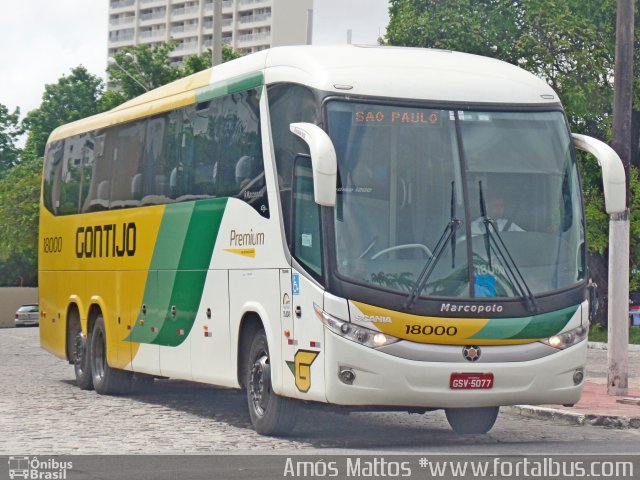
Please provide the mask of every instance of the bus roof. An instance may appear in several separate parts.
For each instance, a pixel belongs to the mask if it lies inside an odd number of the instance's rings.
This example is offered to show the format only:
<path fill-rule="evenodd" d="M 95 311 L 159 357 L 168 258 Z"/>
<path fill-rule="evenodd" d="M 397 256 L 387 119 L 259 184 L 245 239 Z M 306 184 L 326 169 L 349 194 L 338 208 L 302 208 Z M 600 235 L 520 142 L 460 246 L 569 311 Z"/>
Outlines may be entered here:
<path fill-rule="evenodd" d="M 251 54 L 165 85 L 129 101 L 109 111 L 60 127 L 52 132 L 49 141 L 58 140 L 76 134 L 144 117 L 194 103 L 226 93 L 236 88 L 283 82 L 301 83 L 320 90 L 342 94 L 419 100 L 460 104 L 559 105 L 558 96 L 543 80 L 516 66 L 495 59 L 464 53 L 443 50 L 397 47 L 343 45 L 339 46 L 300 46 L 278 47 Z"/>

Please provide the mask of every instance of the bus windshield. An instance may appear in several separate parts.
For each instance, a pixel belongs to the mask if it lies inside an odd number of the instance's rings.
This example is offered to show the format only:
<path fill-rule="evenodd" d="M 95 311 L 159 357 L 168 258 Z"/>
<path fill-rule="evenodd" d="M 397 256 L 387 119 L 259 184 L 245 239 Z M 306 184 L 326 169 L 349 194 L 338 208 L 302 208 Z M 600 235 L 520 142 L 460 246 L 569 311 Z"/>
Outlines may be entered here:
<path fill-rule="evenodd" d="M 335 220 L 336 270 L 344 280 L 371 287 L 427 297 L 481 298 L 486 297 L 510 298 L 536 295 L 573 286 L 584 278 L 584 227 L 577 168 L 572 156 L 569 132 L 563 114 L 558 111 L 460 111 L 334 100 L 327 103 L 328 132 L 335 146 L 338 162 L 338 184 Z"/>

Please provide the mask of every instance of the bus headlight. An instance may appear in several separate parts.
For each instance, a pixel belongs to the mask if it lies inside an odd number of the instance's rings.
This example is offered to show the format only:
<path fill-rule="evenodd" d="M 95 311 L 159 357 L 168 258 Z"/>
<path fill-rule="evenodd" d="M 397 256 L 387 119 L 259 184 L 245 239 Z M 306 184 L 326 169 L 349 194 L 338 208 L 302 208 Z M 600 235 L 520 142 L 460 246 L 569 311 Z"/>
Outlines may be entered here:
<path fill-rule="evenodd" d="M 548 338 L 541 340 L 541 342 L 557 349 L 564 349 L 581 342 L 587 337 L 588 330 L 585 326 L 581 326 L 574 329 L 554 335 Z"/>
<path fill-rule="evenodd" d="M 342 337 L 368 347 L 373 348 L 379 348 L 396 342 L 400 340 L 399 338 L 377 331 L 372 330 L 337 318 L 328 314 L 320 307 L 314 303 L 314 310 L 317 316 L 328 329 Z"/>

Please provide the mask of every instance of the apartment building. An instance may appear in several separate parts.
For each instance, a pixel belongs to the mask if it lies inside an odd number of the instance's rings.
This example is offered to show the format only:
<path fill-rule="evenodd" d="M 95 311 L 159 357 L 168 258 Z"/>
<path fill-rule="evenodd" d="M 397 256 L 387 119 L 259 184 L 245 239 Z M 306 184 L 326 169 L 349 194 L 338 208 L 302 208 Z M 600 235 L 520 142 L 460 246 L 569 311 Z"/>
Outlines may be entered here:
<path fill-rule="evenodd" d="M 157 44 L 174 40 L 177 46 L 170 56 L 174 62 L 180 62 L 184 57 L 201 53 L 212 47 L 213 37 L 213 0 L 109 0 L 109 25 L 108 56 L 111 56 L 123 48 L 143 44 Z M 236 50 L 247 52 L 254 52 L 274 46 L 307 44 L 307 37 L 309 12 L 313 6 L 313 0 L 223 0 L 222 5 L 222 41 Z"/>

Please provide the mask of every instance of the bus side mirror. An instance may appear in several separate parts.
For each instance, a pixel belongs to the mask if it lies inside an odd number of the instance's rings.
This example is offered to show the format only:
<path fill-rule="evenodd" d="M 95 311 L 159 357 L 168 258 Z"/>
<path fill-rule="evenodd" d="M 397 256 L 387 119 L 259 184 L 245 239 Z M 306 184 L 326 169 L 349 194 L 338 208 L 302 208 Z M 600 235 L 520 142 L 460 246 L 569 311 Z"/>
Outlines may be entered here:
<path fill-rule="evenodd" d="M 572 135 L 574 142 L 576 148 L 594 155 L 601 168 L 602 172 L 606 211 L 608 215 L 625 212 L 626 208 L 626 187 L 624 167 L 618 155 L 610 146 L 603 142 L 592 137 L 573 133 Z"/>
<path fill-rule="evenodd" d="M 308 123 L 291 123 L 290 128 L 291 132 L 303 139 L 308 144 L 311 156 L 314 188 L 314 200 L 318 205 L 331 207 L 335 206 L 336 202 L 337 164 L 335 149 L 331 140 L 325 131 L 315 125 Z"/>

